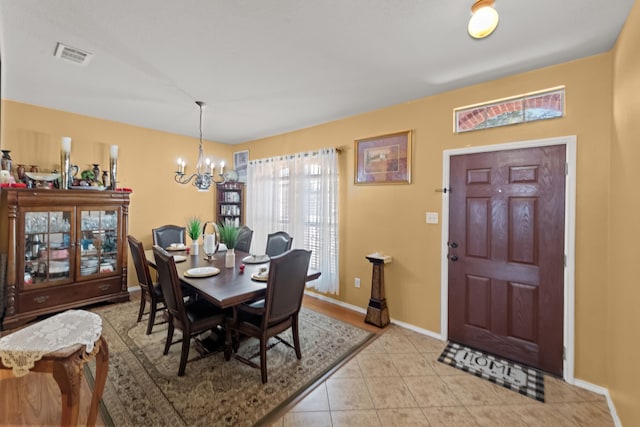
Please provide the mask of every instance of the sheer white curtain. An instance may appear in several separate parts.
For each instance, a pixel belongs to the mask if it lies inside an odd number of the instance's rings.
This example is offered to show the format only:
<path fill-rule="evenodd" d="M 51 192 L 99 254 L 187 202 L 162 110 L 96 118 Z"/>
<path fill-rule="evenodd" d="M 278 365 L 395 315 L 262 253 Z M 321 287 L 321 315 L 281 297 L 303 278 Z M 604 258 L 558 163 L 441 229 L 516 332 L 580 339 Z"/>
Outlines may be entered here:
<path fill-rule="evenodd" d="M 287 231 L 293 238 L 293 247 L 311 250 L 311 268 L 321 271 L 321 278 L 307 284 L 321 292 L 338 294 L 339 288 L 338 259 L 338 172 L 337 152 L 334 148 L 329 148 L 316 151 L 250 161 L 247 168 L 246 224 L 254 230 L 251 252 L 260 254 L 265 252 L 267 234 L 277 231 Z"/>

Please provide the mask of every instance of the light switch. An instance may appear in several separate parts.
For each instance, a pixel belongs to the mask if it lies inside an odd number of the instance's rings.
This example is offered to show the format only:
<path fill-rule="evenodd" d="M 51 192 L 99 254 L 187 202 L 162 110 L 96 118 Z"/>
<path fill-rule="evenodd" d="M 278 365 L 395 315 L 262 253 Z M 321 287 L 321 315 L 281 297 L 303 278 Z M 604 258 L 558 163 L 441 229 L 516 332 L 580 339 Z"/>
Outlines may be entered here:
<path fill-rule="evenodd" d="M 438 213 L 436 212 L 427 212 L 426 215 L 426 223 L 431 224 L 438 224 Z"/>

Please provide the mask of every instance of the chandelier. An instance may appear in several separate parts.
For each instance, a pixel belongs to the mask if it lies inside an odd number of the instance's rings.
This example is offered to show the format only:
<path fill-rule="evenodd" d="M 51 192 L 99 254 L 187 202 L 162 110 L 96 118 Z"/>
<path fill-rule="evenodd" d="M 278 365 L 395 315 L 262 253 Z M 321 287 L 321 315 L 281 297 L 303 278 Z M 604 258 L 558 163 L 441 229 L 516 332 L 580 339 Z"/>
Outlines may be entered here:
<path fill-rule="evenodd" d="M 205 159 L 203 145 L 202 120 L 203 108 L 206 107 L 206 103 L 202 101 L 195 101 L 199 108 L 199 150 L 195 173 L 186 176 L 185 172 L 186 162 L 180 158 L 178 160 L 178 169 L 175 173 L 175 181 L 180 184 L 187 184 L 191 183 L 200 191 L 208 191 L 212 184 L 221 184 L 225 182 L 223 174 L 225 164 L 223 160 L 220 164 L 219 169 L 218 179 L 215 178 L 215 164 L 208 158 Z"/>

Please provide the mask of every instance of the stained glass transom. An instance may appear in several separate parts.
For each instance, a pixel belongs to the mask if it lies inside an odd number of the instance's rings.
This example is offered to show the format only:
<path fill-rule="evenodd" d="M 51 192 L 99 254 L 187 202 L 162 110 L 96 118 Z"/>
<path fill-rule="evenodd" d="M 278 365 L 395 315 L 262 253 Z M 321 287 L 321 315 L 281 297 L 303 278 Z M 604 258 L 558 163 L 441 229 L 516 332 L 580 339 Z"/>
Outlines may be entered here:
<path fill-rule="evenodd" d="M 491 101 L 485 104 L 463 107 L 454 110 L 454 128 L 457 133 L 496 127 L 560 117 L 564 116 L 565 94 L 565 89 L 562 87 L 497 101 Z"/>

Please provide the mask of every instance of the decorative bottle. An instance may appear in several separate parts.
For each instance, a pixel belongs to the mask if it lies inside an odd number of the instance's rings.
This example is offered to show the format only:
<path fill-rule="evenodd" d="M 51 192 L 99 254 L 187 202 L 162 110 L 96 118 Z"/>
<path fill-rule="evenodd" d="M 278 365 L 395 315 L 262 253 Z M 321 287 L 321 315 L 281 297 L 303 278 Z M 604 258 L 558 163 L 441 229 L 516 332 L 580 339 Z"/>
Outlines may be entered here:
<path fill-rule="evenodd" d="M 19 164 L 17 168 L 17 170 L 18 180 L 21 182 L 26 182 L 25 175 L 26 177 L 25 172 L 26 170 L 24 165 L 23 164 Z"/>
<path fill-rule="evenodd" d="M 93 179 L 94 182 L 99 182 L 100 180 L 100 173 L 99 164 L 92 164 L 93 166 L 92 170 L 94 178 Z"/>
<path fill-rule="evenodd" d="M 1 165 L 1 169 L 9 171 L 11 174 L 12 170 L 12 160 L 10 156 L 10 150 L 1 150 L 2 152 Z"/>
<path fill-rule="evenodd" d="M 228 248 L 225 257 L 225 267 L 228 268 L 234 268 L 235 266 L 235 252 L 234 248 Z"/>

